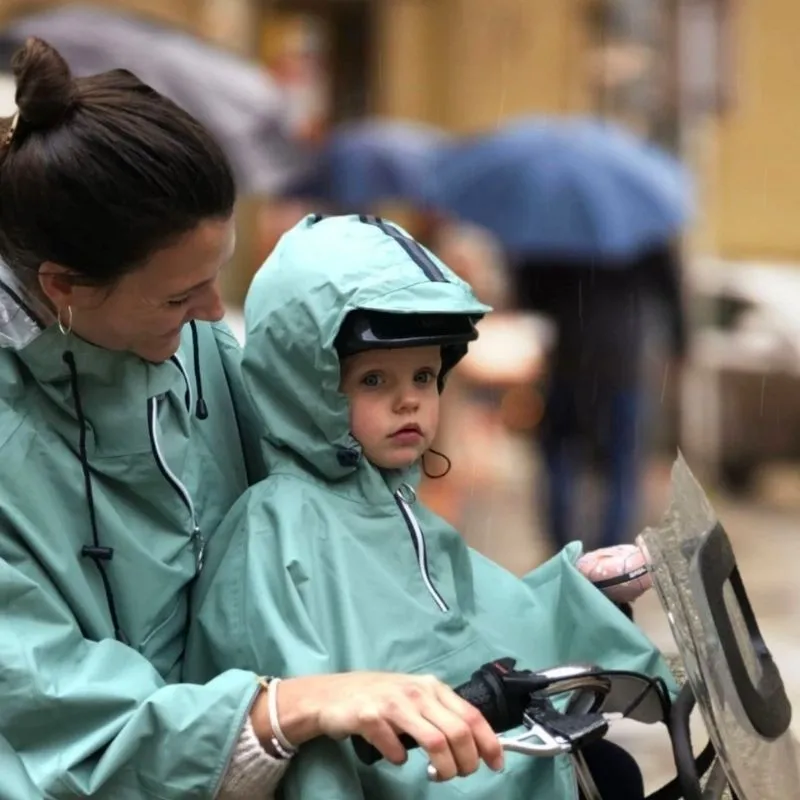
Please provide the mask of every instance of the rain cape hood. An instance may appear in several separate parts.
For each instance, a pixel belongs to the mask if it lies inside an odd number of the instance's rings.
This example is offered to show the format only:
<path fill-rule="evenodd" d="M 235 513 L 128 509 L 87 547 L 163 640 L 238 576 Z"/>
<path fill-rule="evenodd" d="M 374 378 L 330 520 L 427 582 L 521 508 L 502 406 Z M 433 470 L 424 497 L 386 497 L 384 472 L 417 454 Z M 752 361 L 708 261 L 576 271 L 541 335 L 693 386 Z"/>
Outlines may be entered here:
<path fill-rule="evenodd" d="M 575 660 L 669 675 L 655 648 L 638 629 L 573 567 L 581 549 L 575 544 L 521 580 L 467 547 L 457 531 L 413 499 L 416 470 L 386 473 L 367 463 L 349 432 L 346 398 L 338 392 L 340 370 L 333 342 L 346 313 L 355 308 L 399 312 L 485 313 L 466 283 L 394 225 L 369 218 L 307 218 L 286 234 L 255 278 L 246 303 L 247 338 L 243 366 L 245 384 L 260 420 L 270 466 L 269 477 L 246 493 L 209 543 L 206 568 L 196 587 L 197 620 L 189 641 L 186 663 L 189 678 L 200 680 L 230 666 L 281 676 L 364 669 L 434 674 L 452 686 L 463 682 L 483 663 L 502 656 L 517 657 L 520 667 L 537 669 Z M 294 800 L 393 800 L 401 798 L 577 798 L 572 768 L 566 759 L 533 759 L 509 753 L 502 775 L 483 767 L 473 776 L 439 785 L 427 782 L 425 754 L 413 751 L 402 768 L 385 763 L 366 768 L 356 760 L 350 743 L 320 739 L 302 746 L 282 784 L 282 796 Z"/>

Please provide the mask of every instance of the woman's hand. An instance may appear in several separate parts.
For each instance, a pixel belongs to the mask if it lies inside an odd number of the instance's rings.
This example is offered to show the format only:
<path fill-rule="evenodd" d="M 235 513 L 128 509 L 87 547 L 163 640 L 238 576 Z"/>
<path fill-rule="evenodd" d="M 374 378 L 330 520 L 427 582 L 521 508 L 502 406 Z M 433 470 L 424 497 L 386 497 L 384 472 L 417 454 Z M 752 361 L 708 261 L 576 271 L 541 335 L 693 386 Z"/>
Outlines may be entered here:
<path fill-rule="evenodd" d="M 495 771 L 503 767 L 503 754 L 496 735 L 479 711 L 434 677 L 372 672 L 353 672 L 285 679 L 279 684 L 277 703 L 280 726 L 289 741 L 295 745 L 321 735 L 339 739 L 358 733 L 371 743 L 392 763 L 401 764 L 406 760 L 406 750 L 399 741 L 398 733 L 406 733 L 413 737 L 427 753 L 442 780 L 474 773 L 482 759 Z"/>

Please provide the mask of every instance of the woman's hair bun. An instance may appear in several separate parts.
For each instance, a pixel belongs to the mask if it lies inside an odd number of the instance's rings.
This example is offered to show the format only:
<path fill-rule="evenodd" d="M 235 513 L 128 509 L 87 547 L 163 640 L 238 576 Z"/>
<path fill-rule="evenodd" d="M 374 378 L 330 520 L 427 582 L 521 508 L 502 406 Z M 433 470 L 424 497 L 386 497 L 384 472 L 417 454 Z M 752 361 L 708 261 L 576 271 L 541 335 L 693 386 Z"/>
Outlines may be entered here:
<path fill-rule="evenodd" d="M 66 61 L 56 49 L 41 39 L 31 37 L 13 56 L 11 64 L 16 81 L 16 103 L 21 120 L 32 129 L 42 129 L 57 125 L 74 104 L 76 93 L 76 88 L 71 71 Z"/>

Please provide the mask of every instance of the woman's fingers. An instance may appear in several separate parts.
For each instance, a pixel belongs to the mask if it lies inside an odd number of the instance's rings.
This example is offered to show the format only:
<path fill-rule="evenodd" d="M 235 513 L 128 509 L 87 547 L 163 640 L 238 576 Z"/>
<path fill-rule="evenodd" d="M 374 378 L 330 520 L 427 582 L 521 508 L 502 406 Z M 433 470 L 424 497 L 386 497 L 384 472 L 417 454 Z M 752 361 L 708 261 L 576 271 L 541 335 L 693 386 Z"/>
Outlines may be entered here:
<path fill-rule="evenodd" d="M 469 775 L 478 768 L 478 753 L 469 726 L 445 706 L 438 697 L 434 683 L 421 681 L 404 685 L 397 701 L 386 708 L 386 713 L 393 727 L 410 735 L 428 755 L 440 778 L 446 780 L 459 775 Z"/>
<path fill-rule="evenodd" d="M 496 771 L 502 770 L 504 763 L 504 754 L 496 733 L 492 729 L 488 722 L 480 712 L 448 687 L 437 682 L 439 687 L 439 697 L 442 705 L 454 712 L 469 727 L 471 734 L 471 741 L 476 747 L 478 756 L 491 768 Z"/>
<path fill-rule="evenodd" d="M 423 745 L 441 780 L 446 780 L 457 775 L 466 776 L 476 771 L 480 763 L 478 749 L 473 732 L 468 722 L 454 713 L 443 703 L 433 702 L 423 709 L 423 713 L 435 733 L 431 736 L 430 745 Z"/>
<path fill-rule="evenodd" d="M 457 695 L 448 687 L 433 677 L 378 673 L 353 673 L 344 675 L 316 676 L 312 679 L 327 699 L 317 705 L 320 733 L 338 738 L 360 733 L 392 763 L 401 764 L 406 760 L 406 751 L 399 739 L 401 733 L 408 734 L 425 750 L 441 779 L 469 775 L 477 769 L 482 759 L 494 770 L 502 768 L 503 756 L 497 737 L 480 712 Z M 326 679 L 337 684 L 324 687 Z"/>
<path fill-rule="evenodd" d="M 381 717 L 377 717 L 371 721 L 362 721 L 362 730 L 358 732 L 362 737 L 380 751 L 386 760 L 396 765 L 402 765 L 407 759 L 407 751 L 399 739 L 399 734 L 391 724 Z"/>

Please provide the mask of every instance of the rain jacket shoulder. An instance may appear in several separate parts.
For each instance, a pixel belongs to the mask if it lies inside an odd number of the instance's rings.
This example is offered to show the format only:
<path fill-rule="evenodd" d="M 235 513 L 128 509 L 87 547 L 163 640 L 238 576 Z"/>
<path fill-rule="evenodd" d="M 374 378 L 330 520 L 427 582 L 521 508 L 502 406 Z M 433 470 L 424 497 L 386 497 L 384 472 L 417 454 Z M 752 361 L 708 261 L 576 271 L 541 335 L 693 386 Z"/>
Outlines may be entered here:
<path fill-rule="evenodd" d="M 202 686 L 178 685 L 188 619 L 188 587 L 199 571 L 204 537 L 217 526 L 249 482 L 236 413 L 242 402 L 239 347 L 224 325 L 199 324 L 187 331 L 178 355 L 163 364 L 149 364 L 133 356 L 101 350 L 52 326 L 42 330 L 15 292 L 3 284 L 0 295 L 0 718 L 0 799 L 86 797 L 119 800 L 210 798 L 215 794 L 256 690 L 252 673 L 231 670 Z M 208 415 L 197 413 L 200 390 Z M 74 357 L 75 375 L 64 358 Z"/>
<path fill-rule="evenodd" d="M 367 461 L 349 431 L 347 400 L 339 391 L 339 367 L 333 341 L 346 314 L 356 308 L 399 312 L 485 313 L 467 285 L 398 228 L 369 218 L 307 219 L 286 235 L 253 282 L 246 304 L 245 384 L 261 422 L 271 473 L 238 501 L 209 546 L 207 567 L 196 587 L 197 616 L 189 638 L 186 667 L 197 680 L 232 666 L 283 676 L 365 669 L 434 674 L 452 686 L 463 682 L 483 663 L 504 656 L 516 657 L 521 667 L 538 669 L 573 660 L 668 675 L 655 648 L 632 623 L 576 570 L 577 544 L 521 580 L 466 546 L 458 532 L 415 500 L 416 472 L 381 472 Z M 509 754 L 505 771 L 497 776 L 486 768 L 466 779 L 431 785 L 425 776 L 426 760 L 417 750 L 401 768 L 384 763 L 368 768 L 357 762 L 350 743 L 321 739 L 302 746 L 281 786 L 284 798 L 326 800 L 424 798 L 577 798 L 574 774 L 567 759 L 535 759 Z"/>

